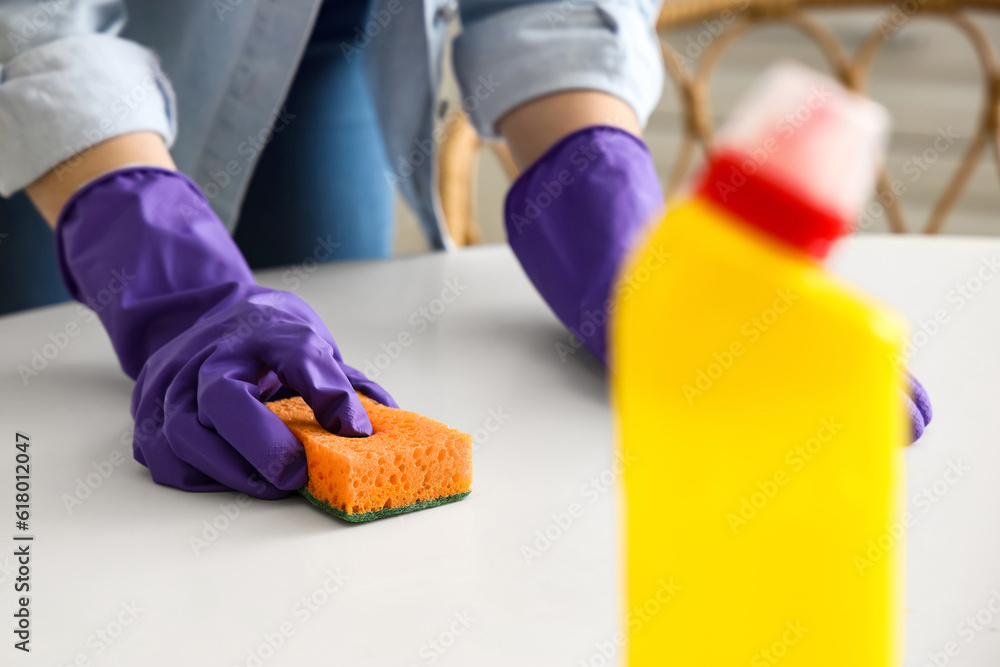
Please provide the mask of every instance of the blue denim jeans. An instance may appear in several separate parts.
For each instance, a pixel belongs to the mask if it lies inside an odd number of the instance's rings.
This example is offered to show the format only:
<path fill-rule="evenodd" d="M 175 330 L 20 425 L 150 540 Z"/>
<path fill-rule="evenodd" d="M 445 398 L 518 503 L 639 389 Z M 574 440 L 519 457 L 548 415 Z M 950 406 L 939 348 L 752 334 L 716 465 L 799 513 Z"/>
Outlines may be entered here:
<path fill-rule="evenodd" d="M 309 43 L 286 100 L 281 127 L 263 151 L 248 188 L 234 237 L 253 269 L 296 264 L 308 260 L 324 261 L 381 258 L 391 254 L 394 240 L 394 216 L 393 191 L 386 177 L 388 166 L 375 113 L 363 72 L 363 55 L 347 62 L 339 45 L 354 39 L 354 27 L 362 22 L 369 0 L 327 0 L 321 9 Z"/>
<path fill-rule="evenodd" d="M 353 30 L 368 8 L 368 0 L 325 1 L 305 54 L 286 100 L 284 123 L 264 149 L 246 195 L 235 238 L 253 268 L 293 264 L 309 259 L 321 261 L 384 257 L 392 252 L 394 227 L 393 193 L 385 177 L 387 169 L 380 133 L 362 71 L 363 58 L 353 58 L 349 64 L 340 52 L 339 43 L 353 38 Z M 22 192 L 0 202 L 0 314 L 71 300 L 58 273 L 53 233 Z"/>
<path fill-rule="evenodd" d="M 54 234 L 23 192 L 19 192 L 7 200 L 0 198 L 0 315 L 36 307 L 71 300 L 63 286 L 57 263 Z"/>

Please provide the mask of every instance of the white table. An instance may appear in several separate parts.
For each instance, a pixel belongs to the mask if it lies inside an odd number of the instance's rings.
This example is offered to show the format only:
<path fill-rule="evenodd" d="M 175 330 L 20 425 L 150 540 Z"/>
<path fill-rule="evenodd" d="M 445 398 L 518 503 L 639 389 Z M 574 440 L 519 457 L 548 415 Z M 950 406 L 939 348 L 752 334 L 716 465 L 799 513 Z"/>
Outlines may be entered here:
<path fill-rule="evenodd" d="M 42 666 L 81 664 L 130 666 L 233 665 L 546 666 L 600 664 L 598 647 L 615 633 L 616 597 L 610 474 L 612 430 L 604 371 L 582 351 L 562 362 L 555 348 L 568 337 L 535 293 L 505 247 L 487 247 L 463 252 L 261 274 L 264 284 L 296 288 L 327 322 L 351 364 L 377 363 L 382 344 L 407 331 L 414 339 L 377 377 L 403 405 L 476 434 L 474 493 L 464 502 L 369 524 L 347 525 L 315 510 L 300 498 L 237 504 L 236 494 L 193 494 L 155 485 L 130 455 L 129 381 L 120 371 L 101 327 L 71 305 L 0 319 L 4 375 L 0 387 L 0 554 L 11 554 L 15 429 L 31 435 L 33 494 L 33 649 L 30 657 L 12 650 L 13 577 L 0 568 L 0 663 Z M 996 276 L 961 308 L 948 294 L 974 277 L 985 258 L 1000 257 L 1000 241 L 872 237 L 848 241 L 833 262 L 838 271 L 891 302 L 916 323 L 944 308 L 949 321 L 919 348 L 912 367 L 929 389 L 938 417 L 922 442 L 908 452 L 911 497 L 928 487 L 935 499 L 910 502 L 917 520 L 909 535 L 907 667 L 921 667 L 955 641 L 951 666 L 994 667 L 1000 663 L 1000 613 L 972 637 L 957 626 L 1000 591 L 1000 281 Z M 81 331 L 26 387 L 15 369 L 73 321 Z M 449 280 L 459 280 L 462 294 L 421 331 L 420 307 L 441 312 L 436 301 Z M 107 480 L 91 474 L 90 496 L 68 511 L 65 501 L 95 468 L 113 469 Z M 568 528 L 556 530 L 553 517 L 577 503 L 583 512 Z M 504 421 L 492 434 L 484 430 L 492 411 Z M 958 478 L 945 474 L 953 462 L 969 468 Z M 562 533 L 549 544 L 535 541 L 546 530 Z M 527 558 L 522 547 L 538 548 L 538 558 Z M 190 538 L 206 540 L 196 554 Z M 213 537 L 205 522 L 224 528 Z M 313 612 L 300 602 L 313 597 Z"/>

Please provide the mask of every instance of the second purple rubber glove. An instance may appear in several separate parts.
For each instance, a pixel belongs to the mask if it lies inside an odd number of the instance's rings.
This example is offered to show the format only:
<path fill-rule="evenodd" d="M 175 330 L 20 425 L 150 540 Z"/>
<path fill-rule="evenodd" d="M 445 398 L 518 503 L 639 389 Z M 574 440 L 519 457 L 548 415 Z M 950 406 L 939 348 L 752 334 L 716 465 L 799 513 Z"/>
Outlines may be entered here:
<path fill-rule="evenodd" d="M 643 142 L 628 132 L 607 126 L 594 126 L 574 132 L 555 144 L 514 182 L 506 198 L 505 217 L 508 241 L 527 275 L 560 320 L 583 346 L 603 363 L 607 363 L 606 328 L 609 302 L 619 266 L 627 253 L 665 205 L 652 157 Z M 927 395 L 920 383 L 910 376 L 910 388 L 904 393 L 913 428 L 913 440 L 918 439 L 933 416 Z"/>
<path fill-rule="evenodd" d="M 239 249 L 198 188 L 182 174 L 154 168 L 131 168 L 111 173 L 81 188 L 65 206 L 56 231 L 62 274 L 72 296 L 94 308 L 105 326 L 125 373 L 137 380 L 132 399 L 134 457 L 149 468 L 155 481 L 190 491 L 238 490 L 262 498 L 280 498 L 307 484 L 303 447 L 262 401 L 301 394 L 326 429 L 347 436 L 371 435 L 371 424 L 355 393 L 359 391 L 386 405 L 396 406 L 388 393 L 343 362 L 333 338 L 317 314 L 296 295 L 257 286 Z"/>
<path fill-rule="evenodd" d="M 505 218 L 508 241 L 528 276 L 555 313 L 582 345 L 605 364 L 607 352 L 605 329 L 608 317 L 608 301 L 618 268 L 631 247 L 664 206 L 664 198 L 649 150 L 636 136 L 614 127 L 596 126 L 574 132 L 560 140 L 516 180 L 506 197 Z"/>

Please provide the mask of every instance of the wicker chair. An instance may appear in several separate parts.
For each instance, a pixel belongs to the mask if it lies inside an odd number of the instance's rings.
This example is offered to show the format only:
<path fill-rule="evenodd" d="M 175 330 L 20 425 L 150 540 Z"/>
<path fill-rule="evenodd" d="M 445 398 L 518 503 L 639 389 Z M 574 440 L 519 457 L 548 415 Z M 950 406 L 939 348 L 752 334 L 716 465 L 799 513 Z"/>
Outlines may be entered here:
<path fill-rule="evenodd" d="M 1000 0 L 902 0 L 896 3 L 885 0 L 684 0 L 665 2 L 656 23 L 665 67 L 682 100 L 684 117 L 683 142 L 665 187 L 668 198 L 676 193 L 693 166 L 698 146 L 704 151 L 711 145 L 713 129 L 708 83 L 724 51 L 739 37 L 765 23 L 785 23 L 801 32 L 817 44 L 834 74 L 846 87 L 865 93 L 870 67 L 881 46 L 912 17 L 930 17 L 950 22 L 968 39 L 980 63 L 986 92 L 977 128 L 957 169 L 934 206 L 921 231 L 930 235 L 940 232 L 978 163 L 991 144 L 999 168 L 998 119 L 1000 115 L 1000 72 L 992 44 L 965 10 L 1000 10 Z M 518 173 L 504 144 L 481 142 L 465 117 L 460 113 L 449 119 L 439 156 L 441 200 L 447 225 L 458 246 L 477 243 L 480 237 L 475 215 L 475 192 L 479 150 L 488 148 L 497 154 L 511 179 Z M 834 34 L 807 13 L 808 9 L 859 9 L 887 7 L 855 53 L 850 56 Z M 705 48 L 692 68 L 665 37 L 671 31 L 717 19 L 725 16 L 725 27 Z M 878 177 L 877 192 L 884 206 L 891 231 L 898 233 L 909 231 L 897 196 L 890 190 L 891 177 L 885 171 Z"/>

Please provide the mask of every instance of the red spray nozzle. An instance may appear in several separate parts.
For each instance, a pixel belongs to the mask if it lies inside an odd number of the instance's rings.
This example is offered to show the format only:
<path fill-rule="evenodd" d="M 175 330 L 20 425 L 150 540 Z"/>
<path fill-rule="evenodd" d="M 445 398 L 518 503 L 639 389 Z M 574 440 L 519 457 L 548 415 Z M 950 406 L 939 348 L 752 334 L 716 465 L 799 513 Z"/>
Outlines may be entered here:
<path fill-rule="evenodd" d="M 698 186 L 698 193 L 750 223 L 815 256 L 823 257 L 833 242 L 848 231 L 871 193 L 884 156 L 889 127 L 889 115 L 880 104 L 848 90 L 832 79 L 800 65 L 787 63 L 772 67 L 740 103 L 718 135 L 707 169 Z"/>

